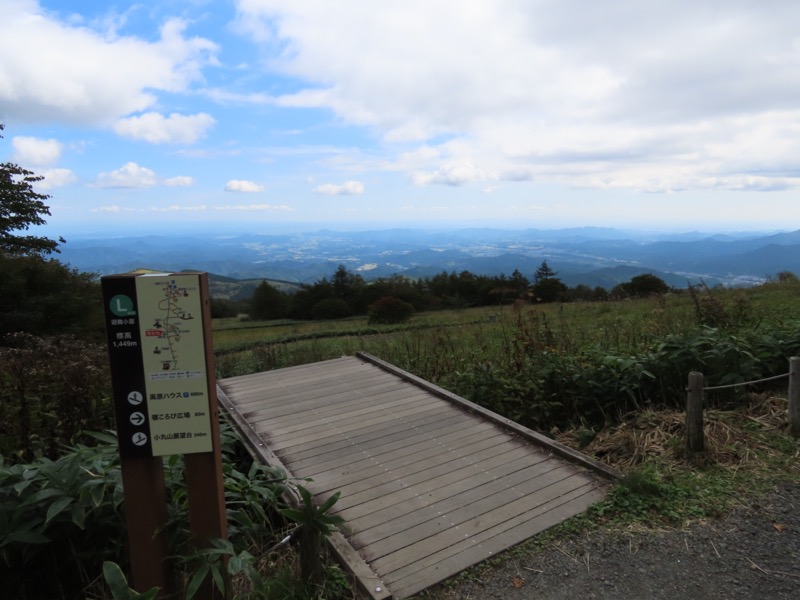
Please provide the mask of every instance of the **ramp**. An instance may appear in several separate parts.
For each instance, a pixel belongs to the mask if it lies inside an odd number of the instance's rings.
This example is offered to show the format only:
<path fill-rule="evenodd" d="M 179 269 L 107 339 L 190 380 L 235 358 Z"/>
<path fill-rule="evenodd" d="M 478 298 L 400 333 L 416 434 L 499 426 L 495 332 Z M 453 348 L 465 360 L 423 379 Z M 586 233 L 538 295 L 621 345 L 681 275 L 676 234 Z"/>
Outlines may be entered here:
<path fill-rule="evenodd" d="M 406 598 L 579 513 L 605 497 L 609 478 L 617 477 L 615 471 L 545 437 L 367 354 L 226 379 L 219 381 L 219 399 L 258 456 L 267 463 L 284 468 L 293 477 L 314 479 L 306 486 L 320 503 L 338 491 L 342 494 L 333 510 L 347 521 L 330 540 L 336 552 L 358 579 L 362 590 L 374 598 Z"/>

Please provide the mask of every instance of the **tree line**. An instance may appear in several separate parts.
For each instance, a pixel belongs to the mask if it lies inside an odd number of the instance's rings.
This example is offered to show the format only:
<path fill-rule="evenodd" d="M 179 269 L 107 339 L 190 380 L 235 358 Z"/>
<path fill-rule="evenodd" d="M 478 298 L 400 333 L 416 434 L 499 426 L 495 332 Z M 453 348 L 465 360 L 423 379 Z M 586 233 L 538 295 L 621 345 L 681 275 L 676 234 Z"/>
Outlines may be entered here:
<path fill-rule="evenodd" d="M 368 281 L 340 264 L 330 279 L 324 278 L 291 294 L 282 292 L 265 281 L 259 285 L 251 299 L 243 304 L 220 299 L 212 299 L 212 312 L 215 317 L 247 312 L 252 319 L 332 319 L 367 314 L 373 322 L 400 322 L 417 311 L 530 302 L 596 301 L 665 292 L 670 288 L 660 279 L 652 275 L 640 275 L 610 291 L 580 284 L 570 289 L 544 260 L 530 279 L 516 269 L 510 276 L 477 275 L 468 271 L 441 273 L 431 277 L 412 280 L 399 275 Z M 36 335 L 71 333 L 84 338 L 103 339 L 103 316 L 100 287 L 96 276 L 72 269 L 51 256 L 65 240 L 27 234 L 30 228 L 43 225 L 50 212 L 46 202 L 50 196 L 35 192 L 34 185 L 43 178 L 13 163 L 0 163 L 0 335 L 22 331 Z"/>
<path fill-rule="evenodd" d="M 238 313 L 246 313 L 253 320 L 290 319 L 333 319 L 368 314 L 375 321 L 400 321 L 414 312 L 434 310 L 523 303 L 540 303 L 606 300 L 648 296 L 667 292 L 671 289 L 663 280 L 652 274 L 639 275 L 608 290 L 599 286 L 592 288 L 583 284 L 567 287 L 545 260 L 529 279 L 517 269 L 510 275 L 477 275 L 465 270 L 460 272 L 443 272 L 428 278 L 411 279 L 398 275 L 368 281 L 341 264 L 330 278 L 324 278 L 293 293 L 284 292 L 263 280 L 249 301 L 239 303 L 217 299 L 213 305 L 216 316 L 232 316 Z"/>

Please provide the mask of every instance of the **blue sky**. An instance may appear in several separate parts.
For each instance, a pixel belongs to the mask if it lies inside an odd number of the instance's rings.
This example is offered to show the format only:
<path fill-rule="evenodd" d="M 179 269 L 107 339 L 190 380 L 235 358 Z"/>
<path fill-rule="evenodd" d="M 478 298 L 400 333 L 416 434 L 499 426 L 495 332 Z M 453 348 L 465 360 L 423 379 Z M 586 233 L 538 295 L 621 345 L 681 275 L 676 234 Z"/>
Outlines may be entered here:
<path fill-rule="evenodd" d="M 266 232 L 286 226 L 326 225 L 336 228 L 450 224 L 553 228 L 569 226 L 620 226 L 659 230 L 791 230 L 800 228 L 800 3 L 793 0 L 698 0 L 587 2 L 583 0 L 425 0 L 332 2 L 328 0 L 164 0 L 154 3 L 4 0 L 0 49 L 0 120 L 6 124 L 0 156 L 46 176 L 39 190 L 51 195 L 49 228 L 57 233 L 226 228 Z"/>

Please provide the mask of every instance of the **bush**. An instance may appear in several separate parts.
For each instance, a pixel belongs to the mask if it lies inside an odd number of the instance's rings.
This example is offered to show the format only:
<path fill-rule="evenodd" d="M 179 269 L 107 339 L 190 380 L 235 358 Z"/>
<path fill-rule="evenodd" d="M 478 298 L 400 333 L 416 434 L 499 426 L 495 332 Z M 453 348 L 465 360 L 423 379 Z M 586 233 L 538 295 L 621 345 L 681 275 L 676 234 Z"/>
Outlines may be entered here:
<path fill-rule="evenodd" d="M 114 421 L 107 350 L 105 345 L 86 342 L 67 336 L 40 337 L 23 333 L 15 333 L 0 340 L 0 454 L 20 460 L 31 460 L 36 456 L 44 455 L 53 458 L 60 454 L 64 446 L 76 444 L 83 430 L 101 430 L 113 427 Z"/>
<path fill-rule="evenodd" d="M 0 598 L 56 598 L 66 600 L 96 596 L 86 590 L 95 585 L 105 561 L 117 563 L 127 572 L 126 529 L 122 484 L 116 437 L 108 434 L 93 434 L 100 443 L 96 447 L 76 446 L 55 462 L 44 458 L 25 464 L 6 466 L 0 458 Z M 250 585 L 267 583 L 259 572 L 256 558 L 249 553 L 276 547 L 276 543 L 286 536 L 287 521 L 278 512 L 285 507 L 281 497 L 289 485 L 298 488 L 301 494 L 308 494 L 301 487 L 287 480 L 284 472 L 258 464 L 243 456 L 242 447 L 231 428 L 222 424 L 223 469 L 229 540 L 213 540 L 216 547 L 211 552 L 194 551 L 187 527 L 188 513 L 182 456 L 169 456 L 164 461 L 169 517 L 165 529 L 171 555 L 177 559 L 180 579 L 187 582 L 186 595 L 207 575 L 225 568 L 221 556 L 229 557 L 228 569 L 250 579 Z M 339 522 L 326 512 L 336 500 L 337 496 L 296 524 L 320 527 Z M 292 587 L 304 587 L 295 580 Z"/>
<path fill-rule="evenodd" d="M 315 304 L 312 309 L 312 318 L 316 320 L 324 320 L 345 318 L 351 315 L 351 311 L 349 306 L 343 299 L 337 298 L 328 298 Z"/>
<path fill-rule="evenodd" d="M 400 323 L 406 321 L 414 314 L 415 310 L 413 306 L 409 303 L 392 296 L 384 296 L 369 306 L 369 317 L 368 322 L 372 324 L 389 324 Z"/>

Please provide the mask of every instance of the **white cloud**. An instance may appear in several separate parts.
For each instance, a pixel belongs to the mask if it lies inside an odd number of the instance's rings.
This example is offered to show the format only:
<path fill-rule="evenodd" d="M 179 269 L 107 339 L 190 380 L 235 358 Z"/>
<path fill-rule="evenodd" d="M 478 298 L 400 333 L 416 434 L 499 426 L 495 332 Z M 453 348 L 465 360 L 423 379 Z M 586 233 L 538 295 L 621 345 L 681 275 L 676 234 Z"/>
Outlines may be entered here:
<path fill-rule="evenodd" d="M 141 188 L 154 186 L 157 182 L 157 178 L 155 172 L 147 168 L 140 166 L 133 162 L 128 162 L 119 169 L 109 172 L 104 172 L 99 174 L 93 187 L 104 188 Z"/>
<path fill-rule="evenodd" d="M 13 160 L 24 165 L 43 166 L 56 164 L 61 157 L 62 149 L 62 145 L 57 139 L 41 139 L 33 137 L 21 136 L 16 136 L 12 138 L 13 156 Z"/>
<path fill-rule="evenodd" d="M 358 181 L 348 181 L 342 184 L 323 184 L 316 187 L 314 191 L 319 194 L 326 195 L 360 195 L 364 193 L 364 184 Z"/>
<path fill-rule="evenodd" d="M 51 122 L 58 119 L 72 123 L 106 125 L 125 115 L 146 110 L 156 104 L 158 92 L 183 92 L 202 77 L 202 68 L 216 62 L 217 45 L 207 39 L 185 36 L 186 21 L 171 18 L 162 25 L 159 39 L 152 40 L 128 36 L 119 36 L 103 24 L 97 29 L 58 21 L 34 0 L 5 0 L 3 4 L 3 34 L 0 39 L 0 97 L 4 118 L 14 121 Z"/>
<path fill-rule="evenodd" d="M 108 205 L 90 209 L 90 212 L 111 213 L 133 212 L 135 209 L 122 207 L 118 205 Z"/>
<path fill-rule="evenodd" d="M 680 0 L 655 6 L 635 0 L 588 4 L 583 0 L 516 0 L 441 2 L 410 0 L 387 7 L 386 3 L 273 0 L 237 0 L 237 22 L 271 58 L 269 69 L 308 84 L 270 100 L 283 107 L 330 109 L 343 123 L 369 127 L 397 157 L 388 168 L 406 171 L 414 183 L 455 185 L 484 180 L 535 181 L 576 186 L 641 190 L 706 189 L 710 181 L 726 190 L 759 177 L 777 180 L 774 185 L 759 183 L 760 189 L 781 189 L 787 174 L 800 162 L 800 114 L 796 109 L 800 88 L 800 38 L 795 25 L 800 19 L 800 3 L 726 3 Z"/>
<path fill-rule="evenodd" d="M 37 175 L 41 175 L 44 179 L 36 184 L 38 188 L 45 191 L 69 185 L 74 183 L 78 180 L 76 176 L 70 169 L 62 168 L 46 168 L 37 172 Z"/>
<path fill-rule="evenodd" d="M 229 180 L 225 186 L 225 191 L 251 193 L 264 191 L 264 186 L 248 180 Z"/>
<path fill-rule="evenodd" d="M 150 207 L 148 211 L 155 212 L 201 212 L 207 209 L 206 205 L 170 205 L 165 207 Z"/>
<path fill-rule="evenodd" d="M 249 205 L 240 204 L 238 205 L 219 205 L 214 207 L 214 210 L 223 211 L 252 211 L 256 212 L 273 211 L 291 211 L 295 210 L 286 205 L 256 204 L 247 204 Z"/>
<path fill-rule="evenodd" d="M 207 131 L 215 122 L 214 118 L 204 112 L 192 115 L 182 115 L 174 112 L 167 117 L 157 112 L 150 112 L 137 116 L 120 119 L 114 126 L 114 131 L 121 136 L 133 139 L 146 141 L 153 144 L 170 143 L 191 144 L 204 137 Z"/>
<path fill-rule="evenodd" d="M 194 179 L 189 176 L 177 176 L 171 178 L 165 179 L 163 182 L 165 186 L 172 187 L 189 187 L 194 185 Z"/>
<path fill-rule="evenodd" d="M 436 171 L 429 173 L 416 173 L 412 175 L 412 182 L 416 185 L 441 184 L 453 186 L 459 186 L 474 181 L 481 181 L 486 179 L 486 174 L 469 163 L 464 163 L 460 164 L 446 164 Z"/>

